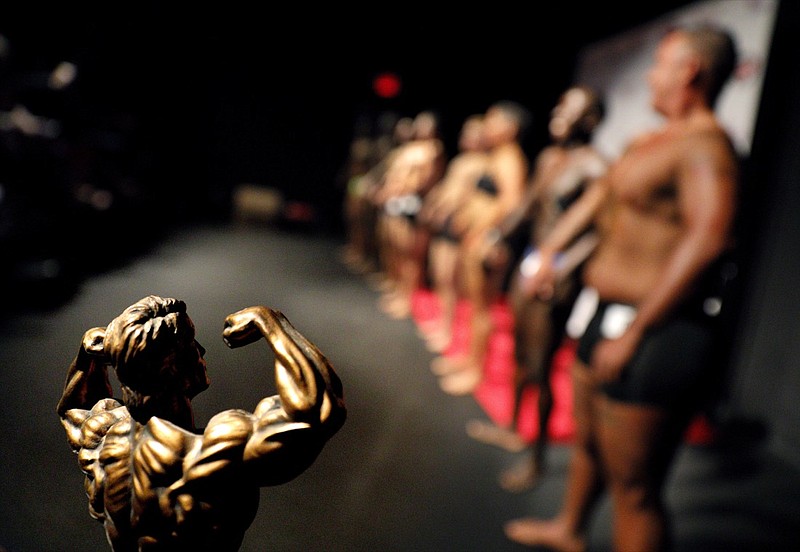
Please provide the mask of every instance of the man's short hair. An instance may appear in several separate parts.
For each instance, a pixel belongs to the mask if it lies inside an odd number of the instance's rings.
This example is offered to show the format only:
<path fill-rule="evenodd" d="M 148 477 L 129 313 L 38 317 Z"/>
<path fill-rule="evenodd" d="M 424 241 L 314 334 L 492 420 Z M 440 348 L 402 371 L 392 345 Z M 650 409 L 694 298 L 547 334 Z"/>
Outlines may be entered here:
<path fill-rule="evenodd" d="M 706 24 L 675 29 L 686 37 L 691 47 L 703 60 L 703 66 L 698 77 L 705 86 L 707 92 L 709 104 L 713 106 L 727 81 L 733 74 L 738 62 L 738 55 L 734 38 L 730 32 L 722 28 Z"/>

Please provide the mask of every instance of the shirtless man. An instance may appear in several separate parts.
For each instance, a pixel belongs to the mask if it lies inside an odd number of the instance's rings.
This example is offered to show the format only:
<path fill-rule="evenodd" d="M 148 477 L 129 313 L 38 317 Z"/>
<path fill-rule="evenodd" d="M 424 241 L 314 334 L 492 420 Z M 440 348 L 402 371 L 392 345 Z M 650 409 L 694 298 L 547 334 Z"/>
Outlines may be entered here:
<path fill-rule="evenodd" d="M 412 139 L 399 147 L 387 164 L 381 188 L 375 199 L 381 209 L 380 230 L 384 238 L 384 260 L 388 286 L 379 300 L 379 307 L 392 318 L 402 319 L 410 316 L 413 294 L 424 282 L 427 271 L 426 264 L 430 231 L 416 219 L 426 196 L 443 175 L 446 164 L 446 154 L 440 131 L 438 115 L 431 111 L 421 111 L 414 119 L 414 134 Z"/>
<path fill-rule="evenodd" d="M 530 113 L 523 106 L 511 101 L 500 101 L 490 106 L 484 117 L 484 136 L 488 152 L 485 171 L 476 183 L 477 193 L 471 194 L 469 202 L 458 213 L 454 221 L 457 228 L 466 228 L 461 243 L 459 271 L 465 295 L 470 307 L 470 341 L 467 354 L 457 357 L 442 355 L 433 360 L 431 370 L 440 377 L 441 389 L 450 395 L 466 395 L 473 391 L 482 379 L 484 363 L 492 330 L 491 307 L 503 291 L 502 286 L 504 274 L 500 271 L 486 271 L 481 257 L 486 233 L 495 226 L 522 201 L 527 185 L 529 162 L 520 142 L 530 124 Z"/>
<path fill-rule="evenodd" d="M 278 394 L 262 399 L 253 413 L 230 409 L 213 416 L 204 430 L 195 430 L 191 399 L 209 386 L 203 348 L 195 340 L 195 329 L 182 301 L 149 296 L 129 307 L 106 327 L 89 329 L 69 370 L 64 391 L 57 410 L 84 475 L 90 515 L 102 523 L 113 551 L 237 550 L 258 509 L 260 487 L 283 484 L 298 476 L 312 464 L 328 440 L 339 430 L 346 418 L 341 382 L 324 355 L 297 331 L 281 313 L 264 307 L 249 307 L 227 316 L 222 337 L 231 349 L 265 338 L 275 354 L 275 378 Z M 113 398 L 107 367 L 112 366 L 121 385 L 122 402 Z"/>
<path fill-rule="evenodd" d="M 420 212 L 420 222 L 428 227 L 431 234 L 428 255 L 428 269 L 432 288 L 439 302 L 440 311 L 437 317 L 420 325 L 420 330 L 425 339 L 428 349 L 436 353 L 443 353 L 451 343 L 453 322 L 458 301 L 462 294 L 458 274 L 459 255 L 461 242 L 467 228 L 460 228 L 455 221 L 458 213 L 469 201 L 471 196 L 476 193 L 476 183 L 485 170 L 487 158 L 484 136 L 483 113 L 468 116 L 463 122 L 458 141 L 459 152 L 447 163 L 445 174 L 426 197 Z"/>
<path fill-rule="evenodd" d="M 468 434 L 480 441 L 496 445 L 513 452 L 528 447 L 517 432 L 523 393 L 531 386 L 537 387 L 538 436 L 531 445 L 531 456 L 502 473 L 500 481 L 502 488 L 514 492 L 525 490 L 534 484 L 543 470 L 553 401 L 550 373 L 554 357 L 565 337 L 565 323 L 580 286 L 579 267 L 591 252 L 597 241 L 595 233 L 589 230 L 571 244 L 560 262 L 554 293 L 548 301 L 529 295 L 527 288 L 529 277 L 534 274 L 538 256 L 538 245 L 555 225 L 561 215 L 593 181 L 603 175 L 607 166 L 606 159 L 590 144 L 592 135 L 604 116 L 604 105 L 601 97 L 591 88 L 575 84 L 564 92 L 552 112 L 548 127 L 552 142 L 537 157 L 530 184 L 523 202 L 488 235 L 485 262 L 493 264 L 502 270 L 512 256 L 509 240 L 525 227 L 530 228 L 528 251 L 513 269 L 508 297 L 514 316 L 514 346 L 515 360 L 513 413 L 510 426 L 502 427 L 480 420 L 471 420 L 467 425 Z"/>
<path fill-rule="evenodd" d="M 599 491 L 609 488 L 613 515 L 613 549 L 658 551 L 670 548 L 669 522 L 663 498 L 664 481 L 688 424 L 719 381 L 716 342 L 716 313 L 703 286 L 714 276 L 715 266 L 733 246 L 733 226 L 737 205 L 739 161 L 727 134 L 715 117 L 713 105 L 736 64 L 735 44 L 728 33 L 709 27 L 671 29 L 661 40 L 648 76 L 652 107 L 666 118 L 662 128 L 638 138 L 600 180 L 568 211 L 540 247 L 541 265 L 531 289 L 548 297 L 553 289 L 554 258 L 575 234 L 594 220 L 600 241 L 583 269 L 584 290 L 575 305 L 576 311 L 586 308 L 585 299 L 596 308 L 581 338 L 574 370 L 574 408 L 577 432 L 562 511 L 552 520 L 520 519 L 507 523 L 506 536 L 518 542 L 561 550 L 585 550 L 585 525 Z"/>

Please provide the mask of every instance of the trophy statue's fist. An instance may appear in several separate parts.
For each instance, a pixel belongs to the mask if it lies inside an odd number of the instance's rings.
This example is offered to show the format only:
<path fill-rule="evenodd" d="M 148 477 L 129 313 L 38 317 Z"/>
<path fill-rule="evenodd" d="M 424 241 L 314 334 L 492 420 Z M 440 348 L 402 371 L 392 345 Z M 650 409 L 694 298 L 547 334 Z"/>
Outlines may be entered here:
<path fill-rule="evenodd" d="M 263 337 L 263 328 L 274 316 L 270 310 L 261 306 L 255 306 L 243 309 L 227 316 L 225 320 L 223 331 L 223 339 L 230 348 L 240 347 L 254 342 Z"/>
<path fill-rule="evenodd" d="M 84 334 L 82 340 L 82 346 L 85 351 L 93 355 L 102 355 L 104 351 L 105 328 L 101 327 L 97 327 L 87 330 Z"/>

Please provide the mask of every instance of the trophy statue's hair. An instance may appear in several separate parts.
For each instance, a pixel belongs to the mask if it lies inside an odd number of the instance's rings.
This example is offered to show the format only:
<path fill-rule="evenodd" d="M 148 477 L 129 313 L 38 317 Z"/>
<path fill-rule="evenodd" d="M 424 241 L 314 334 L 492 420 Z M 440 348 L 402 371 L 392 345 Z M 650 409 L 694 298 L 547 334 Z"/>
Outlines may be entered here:
<path fill-rule="evenodd" d="M 176 355 L 182 343 L 194 341 L 195 332 L 194 324 L 186 313 L 186 306 L 183 301 L 151 295 L 142 299 L 126 309 L 107 326 L 104 342 L 104 350 L 115 370 L 126 397 L 126 404 L 130 399 L 137 400 L 131 393 L 140 398 L 165 391 L 181 389 L 185 384 L 185 374 L 178 373 L 181 367 Z"/>

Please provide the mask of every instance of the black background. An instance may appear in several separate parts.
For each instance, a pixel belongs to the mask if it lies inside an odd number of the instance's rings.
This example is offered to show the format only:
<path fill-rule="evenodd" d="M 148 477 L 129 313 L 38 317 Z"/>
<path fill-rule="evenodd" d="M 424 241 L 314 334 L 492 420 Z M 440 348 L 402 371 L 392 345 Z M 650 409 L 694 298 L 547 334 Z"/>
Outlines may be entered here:
<path fill-rule="evenodd" d="M 433 108 L 441 114 L 447 145 L 453 149 L 456 132 L 466 114 L 484 111 L 493 100 L 514 99 L 532 109 L 535 129 L 526 145 L 533 154 L 545 137 L 543 123 L 558 94 L 570 83 L 576 54 L 586 45 L 689 3 L 663 0 L 654 2 L 554 2 L 512 6 L 495 3 L 436 8 L 429 4 L 386 4 L 361 7 L 229 3 L 180 7 L 151 2 L 43 6 L 32 4 L 9 10 L 0 22 L 0 31 L 10 40 L 12 72 L 46 70 L 65 58 L 79 65 L 78 81 L 57 99 L 23 99 L 40 114 L 59 108 L 58 118 L 68 118 L 75 133 L 87 127 L 111 132 L 122 146 L 123 170 L 134 171 L 144 191 L 158 190 L 157 198 L 176 201 L 184 217 L 226 217 L 232 188 L 243 182 L 275 187 L 290 197 L 319 205 L 324 228 L 336 229 L 341 190 L 334 183 L 358 117 L 390 109 L 406 115 Z M 402 80 L 401 95 L 388 101 L 374 95 L 371 80 L 382 71 L 394 71 Z"/>

